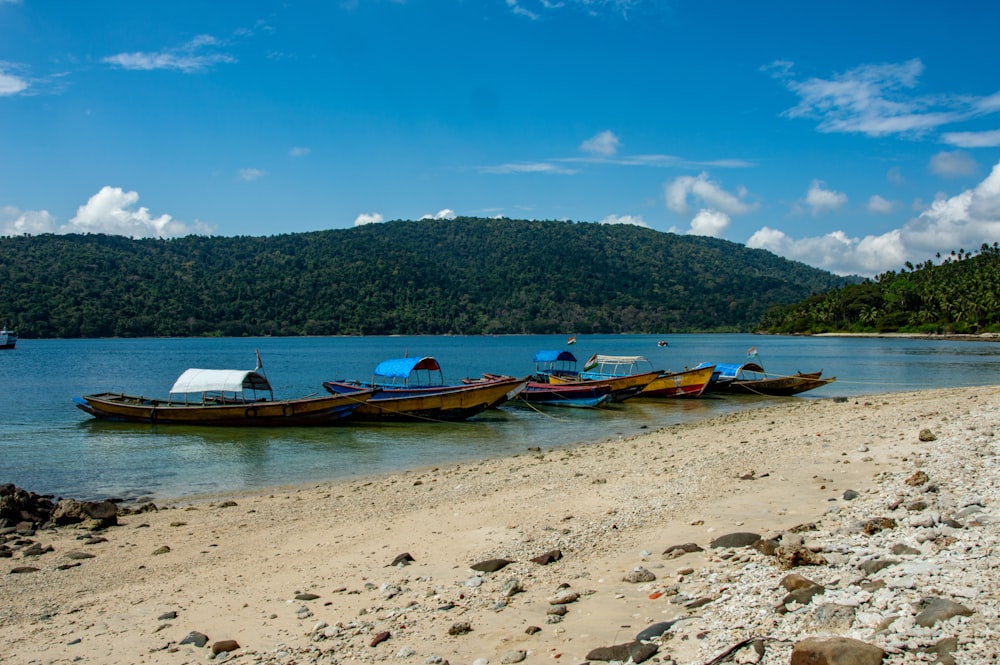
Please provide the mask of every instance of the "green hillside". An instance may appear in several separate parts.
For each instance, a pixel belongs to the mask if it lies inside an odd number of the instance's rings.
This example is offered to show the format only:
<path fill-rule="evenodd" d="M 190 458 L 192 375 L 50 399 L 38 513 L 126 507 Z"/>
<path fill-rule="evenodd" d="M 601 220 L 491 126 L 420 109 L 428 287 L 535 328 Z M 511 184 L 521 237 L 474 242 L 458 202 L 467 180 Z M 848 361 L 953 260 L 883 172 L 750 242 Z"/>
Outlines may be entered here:
<path fill-rule="evenodd" d="M 1000 244 L 983 245 L 978 252 L 954 251 L 937 266 L 931 261 L 915 266 L 908 264 L 901 272 L 888 271 L 871 280 L 811 297 L 802 302 L 773 308 L 763 318 L 761 327 L 775 333 L 872 332 L 895 332 L 936 334 L 1000 332 Z"/>
<path fill-rule="evenodd" d="M 554 333 L 624 333 L 752 330 L 770 306 L 795 302 L 846 283 L 843 278 L 771 254 L 714 238 L 669 234 L 629 225 L 462 218 L 451 220 L 397 221 L 339 230 L 260 237 L 190 237 L 163 240 L 97 235 L 49 235 L 0 238 L 0 318 L 16 326 L 23 337 L 191 336 Z"/>

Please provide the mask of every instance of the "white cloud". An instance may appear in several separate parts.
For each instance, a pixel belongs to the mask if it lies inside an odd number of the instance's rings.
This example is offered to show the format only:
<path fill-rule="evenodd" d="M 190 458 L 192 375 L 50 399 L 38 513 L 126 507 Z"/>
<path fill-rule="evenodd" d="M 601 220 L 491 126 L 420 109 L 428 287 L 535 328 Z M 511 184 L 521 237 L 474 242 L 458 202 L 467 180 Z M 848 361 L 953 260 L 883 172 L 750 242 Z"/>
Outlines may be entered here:
<path fill-rule="evenodd" d="M 905 183 L 905 179 L 900 168 L 898 167 L 893 167 L 888 170 L 886 177 L 888 181 L 893 184 L 898 186 Z"/>
<path fill-rule="evenodd" d="M 673 212 L 684 215 L 689 213 L 688 197 L 701 202 L 703 207 L 721 211 L 731 215 L 739 215 L 751 212 L 758 208 L 758 204 L 746 202 L 747 190 L 740 186 L 736 195 L 726 191 L 718 184 L 709 180 L 707 173 L 702 173 L 698 176 L 680 176 L 665 186 L 666 206 Z"/>
<path fill-rule="evenodd" d="M 47 210 L 35 211 L 23 211 L 10 206 L 5 206 L 0 211 L 0 236 L 6 236 L 27 234 L 34 235 L 56 232 L 56 220 Z"/>
<path fill-rule="evenodd" d="M 210 35 L 200 35 L 177 48 L 151 52 L 120 53 L 104 58 L 100 61 L 128 70 L 173 70 L 189 73 L 205 71 L 216 65 L 236 62 L 235 58 L 224 53 L 210 52 L 215 48 L 220 46 L 220 42 Z"/>
<path fill-rule="evenodd" d="M 450 209 L 443 209 L 433 215 L 429 214 L 424 215 L 419 219 L 423 220 L 430 219 L 453 219 L 457 216 L 454 211 Z"/>
<path fill-rule="evenodd" d="M 254 168 L 245 168 L 239 170 L 238 175 L 241 180 L 249 182 L 256 180 L 266 175 L 266 172 L 262 170 Z"/>
<path fill-rule="evenodd" d="M 593 137 L 584 141 L 580 146 L 580 150 L 592 154 L 604 157 L 610 157 L 616 154 L 620 146 L 620 141 L 616 135 L 610 131 L 606 130 L 599 133 Z"/>
<path fill-rule="evenodd" d="M 383 222 L 383 216 L 378 213 L 362 213 L 357 216 L 354 222 L 355 227 L 368 224 L 379 223 Z"/>
<path fill-rule="evenodd" d="M 701 209 L 692 220 L 688 234 L 721 238 L 729 227 L 731 219 L 729 215 L 721 211 L 709 209 Z"/>
<path fill-rule="evenodd" d="M 211 234 L 214 230 L 211 226 L 198 222 L 187 224 L 174 219 L 166 214 L 154 218 L 145 207 L 134 208 L 140 196 L 135 192 L 125 192 L 121 188 L 105 186 L 86 203 L 78 208 L 76 215 L 66 225 L 57 225 L 56 218 L 47 211 L 21 211 L 9 206 L 0 210 L 0 235 L 8 235 L 56 233 L 60 234 L 81 233 L 119 235 L 137 238 L 150 237 L 163 238 L 184 236 L 194 234 Z"/>
<path fill-rule="evenodd" d="M 919 136 L 946 124 L 997 111 L 996 95 L 985 97 L 962 95 L 919 96 L 913 93 L 925 66 L 918 58 L 900 63 L 866 64 L 825 79 L 815 77 L 802 81 L 794 80 L 791 63 L 781 62 L 765 69 L 800 97 L 800 103 L 782 114 L 791 118 L 813 118 L 819 121 L 818 129 L 823 132 L 861 133 L 871 136 L 898 134 Z"/>
<path fill-rule="evenodd" d="M 840 208 L 847 203 L 848 198 L 846 194 L 830 190 L 824 188 L 825 183 L 818 180 L 813 180 L 806 196 L 805 202 L 814 216 L 826 212 L 834 211 Z"/>
<path fill-rule="evenodd" d="M 127 236 L 136 238 L 147 237 L 167 238 L 195 234 L 210 234 L 213 228 L 200 222 L 189 225 L 174 219 L 167 213 L 154 218 L 146 207 L 134 208 L 140 196 L 135 191 L 127 192 L 118 187 L 105 186 L 84 205 L 79 207 L 76 215 L 64 226 L 58 229 L 58 233 L 96 233 Z"/>
<path fill-rule="evenodd" d="M 5 63 L 0 63 L 0 96 L 7 96 L 19 94 L 29 87 L 28 82 L 22 78 L 5 72 L 2 66 Z"/>
<path fill-rule="evenodd" d="M 478 170 L 483 173 L 496 174 L 527 173 L 543 173 L 563 175 L 572 175 L 580 172 L 576 169 L 572 169 L 545 162 L 525 162 L 523 163 L 510 163 L 493 166 L 480 167 Z"/>
<path fill-rule="evenodd" d="M 890 214 L 895 208 L 895 203 L 878 195 L 874 195 L 869 198 L 867 206 L 868 211 L 877 214 Z"/>
<path fill-rule="evenodd" d="M 605 217 L 598 223 L 603 224 L 629 224 L 649 228 L 649 225 L 645 222 L 641 216 L 623 215 L 616 215 L 612 214 Z"/>
<path fill-rule="evenodd" d="M 1000 130 L 991 130 L 993 131 L 971 132 L 950 132 L 942 134 L 942 140 L 946 143 L 959 147 L 967 148 L 995 147 L 1000 146 Z"/>
<path fill-rule="evenodd" d="M 976 172 L 978 165 L 974 159 L 966 152 L 960 150 L 951 152 L 941 152 L 933 156 L 930 161 L 930 168 L 933 173 L 947 177 L 958 177 L 971 175 Z"/>
<path fill-rule="evenodd" d="M 748 247 L 766 249 L 780 255 L 840 274 L 856 273 L 870 276 L 888 270 L 898 270 L 908 261 L 916 263 L 928 260 L 939 252 L 943 254 L 959 249 L 976 250 L 984 243 L 991 244 L 1000 238 L 1000 161 L 993 168 L 989 176 L 973 189 L 967 190 L 949 198 L 941 197 L 904 226 L 881 235 L 852 238 L 839 230 L 821 237 L 794 239 L 779 230 L 764 227 L 754 233 L 747 242 Z"/>
<path fill-rule="evenodd" d="M 289 155 L 292 157 L 304 157 L 311 153 L 311 149 L 307 147 L 301 147 L 297 146 L 293 147 L 289 150 Z"/>

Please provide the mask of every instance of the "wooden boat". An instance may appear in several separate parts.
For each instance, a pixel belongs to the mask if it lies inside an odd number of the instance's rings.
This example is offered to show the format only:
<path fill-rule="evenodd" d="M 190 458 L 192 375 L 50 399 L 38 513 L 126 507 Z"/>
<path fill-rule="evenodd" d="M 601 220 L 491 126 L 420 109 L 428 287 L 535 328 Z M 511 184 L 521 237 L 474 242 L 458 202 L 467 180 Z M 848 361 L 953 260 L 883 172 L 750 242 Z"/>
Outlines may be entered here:
<path fill-rule="evenodd" d="M 374 396 L 354 411 L 353 418 L 363 420 L 402 419 L 408 420 L 449 421 L 464 420 L 504 403 L 523 389 L 529 380 L 506 376 L 486 376 L 482 379 L 455 384 L 445 384 L 439 361 L 430 357 L 385 360 L 375 368 L 373 379 L 369 382 L 336 380 L 324 382 L 323 387 L 332 394 L 344 394 L 363 388 L 375 390 Z"/>
<path fill-rule="evenodd" d="M 309 396 L 293 399 L 274 400 L 271 385 L 258 370 L 231 370 L 187 369 L 175 382 L 166 399 L 155 399 L 119 393 L 106 392 L 74 398 L 77 407 L 99 419 L 142 423 L 229 426 L 314 426 L 338 423 L 352 414 L 354 410 L 371 398 L 372 389 L 358 389 L 346 394 Z"/>
<path fill-rule="evenodd" d="M 592 408 L 600 406 L 612 400 L 612 392 L 610 386 L 606 384 L 566 384 L 560 385 L 533 381 L 527 383 L 526 387 L 517 395 L 517 400 L 533 405 Z"/>
<path fill-rule="evenodd" d="M 798 372 L 792 375 L 768 375 L 760 364 L 753 361 L 741 364 L 719 364 L 714 367 L 717 376 L 711 389 L 718 392 L 764 395 L 771 396 L 790 396 L 825 386 L 835 381 L 835 377 L 822 377 L 822 371 L 804 373 Z"/>
<path fill-rule="evenodd" d="M 576 358 L 569 351 L 545 350 L 536 353 L 534 357 L 536 375 L 539 380 L 546 380 L 553 385 L 588 385 L 607 384 L 611 391 L 611 401 L 619 402 L 639 394 L 652 382 L 662 374 L 660 370 L 638 371 L 638 363 L 648 361 L 640 356 L 619 356 L 593 355 L 584 366 L 584 371 L 575 371 Z"/>
<path fill-rule="evenodd" d="M 3 327 L 0 331 L 0 350 L 7 349 L 14 349 L 18 340 L 18 337 L 16 332 L 7 328 L 5 323 Z"/>
<path fill-rule="evenodd" d="M 665 372 L 655 379 L 640 392 L 639 397 L 698 397 L 705 393 L 712 380 L 715 365 L 707 365 L 702 367 L 676 372 Z"/>

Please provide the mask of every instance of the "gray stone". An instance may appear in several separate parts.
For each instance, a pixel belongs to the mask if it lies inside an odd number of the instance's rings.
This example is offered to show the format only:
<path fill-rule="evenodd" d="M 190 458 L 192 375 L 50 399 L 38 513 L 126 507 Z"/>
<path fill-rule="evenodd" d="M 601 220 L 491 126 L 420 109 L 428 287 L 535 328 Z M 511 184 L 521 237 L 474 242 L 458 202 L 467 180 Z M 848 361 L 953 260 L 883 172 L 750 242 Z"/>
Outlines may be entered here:
<path fill-rule="evenodd" d="M 745 532 L 737 532 L 726 534 L 715 539 L 710 543 L 710 547 L 715 548 L 736 548 L 747 547 L 752 545 L 761 539 L 760 534 Z"/>
<path fill-rule="evenodd" d="M 482 572 L 496 572 L 514 562 L 509 560 L 500 558 L 483 561 L 473 564 L 470 567 L 474 570 Z"/>
<path fill-rule="evenodd" d="M 934 597 L 930 597 L 924 599 L 921 603 L 924 609 L 916 616 L 915 621 L 918 625 L 925 627 L 930 627 L 935 625 L 939 621 L 943 621 L 956 616 L 967 616 L 973 614 L 972 610 L 959 603 L 946 599 Z"/>
<path fill-rule="evenodd" d="M 630 660 L 634 663 L 641 663 L 653 656 L 658 650 L 657 645 L 633 641 L 631 642 L 605 647 L 599 647 L 592 650 L 586 656 L 587 660 L 626 662 Z"/>
<path fill-rule="evenodd" d="M 505 652 L 501 658 L 501 663 L 506 664 L 512 664 L 519 663 L 525 660 L 527 656 L 527 651 L 516 649 Z"/>
<path fill-rule="evenodd" d="M 644 583 L 653 581 L 657 578 L 651 571 L 641 566 L 637 566 L 630 571 L 624 576 L 623 581 L 631 583 Z"/>
<path fill-rule="evenodd" d="M 676 622 L 676 620 L 672 621 L 659 622 L 652 624 L 637 634 L 635 640 L 641 642 L 650 641 L 662 635 L 672 627 Z"/>
<path fill-rule="evenodd" d="M 823 638 L 819 637 L 810 637 L 796 643 L 793 647 L 789 665 L 880 665 L 886 655 L 884 651 L 876 646 L 850 638 L 840 637 Z"/>
<path fill-rule="evenodd" d="M 179 643 L 182 645 L 187 644 L 191 644 L 199 648 L 204 647 L 208 641 L 208 636 L 196 631 L 192 631 Z"/>

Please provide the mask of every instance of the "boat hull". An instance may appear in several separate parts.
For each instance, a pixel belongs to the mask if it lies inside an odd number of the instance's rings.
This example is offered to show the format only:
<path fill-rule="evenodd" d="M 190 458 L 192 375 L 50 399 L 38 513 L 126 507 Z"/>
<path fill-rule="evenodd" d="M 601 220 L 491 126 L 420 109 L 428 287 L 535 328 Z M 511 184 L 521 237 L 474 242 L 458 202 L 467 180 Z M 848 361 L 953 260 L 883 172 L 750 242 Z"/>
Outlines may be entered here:
<path fill-rule="evenodd" d="M 425 388 L 379 389 L 372 398 L 357 408 L 352 417 L 358 420 L 383 420 L 387 419 L 431 421 L 437 420 L 450 421 L 462 421 L 508 401 L 513 394 L 517 394 L 527 384 L 527 379 L 506 378 L 490 381 Z M 357 390 L 357 384 L 350 382 L 327 381 L 323 385 L 329 393 L 338 394 L 351 390 Z"/>
<path fill-rule="evenodd" d="M 717 387 L 718 392 L 774 396 L 790 396 L 825 386 L 835 381 L 835 377 L 821 378 L 821 372 L 813 372 L 772 378 L 743 380 L 737 379 L 721 384 Z"/>
<path fill-rule="evenodd" d="M 611 393 L 611 401 L 620 402 L 639 394 L 662 374 L 658 370 L 650 372 L 620 376 L 609 376 L 591 379 L 565 373 L 552 373 L 547 375 L 549 383 L 553 385 L 568 385 L 589 386 L 607 385 Z"/>
<path fill-rule="evenodd" d="M 644 388 L 640 393 L 640 397 L 699 397 L 705 392 L 711 382 L 714 366 L 686 370 L 681 372 L 670 372 L 662 374 Z"/>
<path fill-rule="evenodd" d="M 612 400 L 611 388 L 606 384 L 596 385 L 567 384 L 561 385 L 535 382 L 529 382 L 525 388 L 518 394 L 517 399 L 533 405 L 539 405 L 588 408 L 598 407 Z"/>
<path fill-rule="evenodd" d="M 222 401 L 218 403 L 198 404 L 153 399 L 116 393 L 101 393 L 74 399 L 78 408 L 99 419 L 114 421 L 154 424 L 259 427 L 318 426 L 337 423 L 352 415 L 356 408 L 365 403 L 373 395 L 371 390 L 357 390 L 350 394 L 309 397 L 286 400 L 262 401 Z"/>

